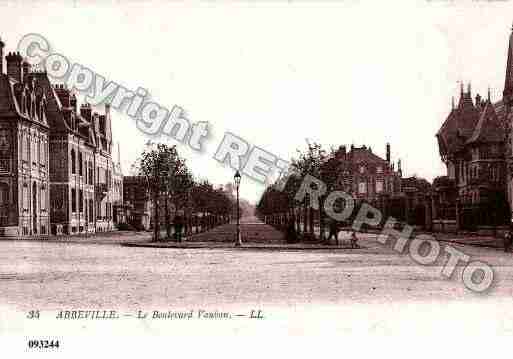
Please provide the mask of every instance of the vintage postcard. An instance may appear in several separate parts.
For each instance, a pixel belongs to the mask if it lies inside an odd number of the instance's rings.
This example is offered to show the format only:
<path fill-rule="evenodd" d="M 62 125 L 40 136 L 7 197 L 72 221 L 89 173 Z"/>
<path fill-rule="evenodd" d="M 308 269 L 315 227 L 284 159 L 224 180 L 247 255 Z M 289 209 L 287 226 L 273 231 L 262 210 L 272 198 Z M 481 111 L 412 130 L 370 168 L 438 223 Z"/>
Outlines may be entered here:
<path fill-rule="evenodd" d="M 114 0 L 0 1 L 0 358 L 46 355 L 52 357 L 170 356 L 275 357 L 350 356 L 434 357 L 490 356 L 511 351 L 513 320 L 513 2 L 465 0 L 383 1 L 214 1 Z"/>

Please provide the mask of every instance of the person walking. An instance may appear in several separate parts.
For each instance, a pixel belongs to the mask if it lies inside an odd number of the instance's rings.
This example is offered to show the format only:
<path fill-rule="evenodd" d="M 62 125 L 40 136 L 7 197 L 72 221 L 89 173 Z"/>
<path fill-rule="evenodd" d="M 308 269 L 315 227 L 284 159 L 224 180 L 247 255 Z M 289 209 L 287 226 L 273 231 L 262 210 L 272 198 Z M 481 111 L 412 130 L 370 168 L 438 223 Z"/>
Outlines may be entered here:
<path fill-rule="evenodd" d="M 335 220 L 331 220 L 329 224 L 329 234 L 327 239 L 327 243 L 329 243 L 332 237 L 333 238 L 334 236 L 336 243 L 337 247 L 339 245 L 338 236 L 339 229 L 338 222 Z"/>
<path fill-rule="evenodd" d="M 504 236 L 504 250 L 505 252 L 509 252 L 511 248 L 513 240 L 513 236 L 512 232 L 511 227 L 510 227 Z"/>
<path fill-rule="evenodd" d="M 359 248 L 359 245 L 357 243 L 358 239 L 354 230 L 351 235 L 350 241 L 351 243 L 351 248 L 356 249 L 354 248 Z"/>
<path fill-rule="evenodd" d="M 181 242 L 182 238 L 183 220 L 182 216 L 178 214 L 178 215 L 175 216 L 174 221 L 174 230 L 175 238 L 177 242 Z"/>
<path fill-rule="evenodd" d="M 296 225 L 294 220 L 293 218 L 288 221 L 288 223 L 286 233 L 286 237 L 287 243 L 296 243 L 298 238 L 296 230 Z"/>

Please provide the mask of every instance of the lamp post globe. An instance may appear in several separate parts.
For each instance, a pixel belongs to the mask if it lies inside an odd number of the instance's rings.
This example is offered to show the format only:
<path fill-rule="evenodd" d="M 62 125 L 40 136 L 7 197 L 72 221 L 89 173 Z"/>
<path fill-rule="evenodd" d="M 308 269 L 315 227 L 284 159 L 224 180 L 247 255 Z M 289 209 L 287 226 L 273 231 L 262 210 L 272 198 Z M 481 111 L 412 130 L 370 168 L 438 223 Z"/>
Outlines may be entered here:
<path fill-rule="evenodd" d="M 237 170 L 234 176 L 234 180 L 236 189 L 236 207 L 237 205 L 236 214 L 237 218 L 236 227 L 236 231 L 235 246 L 238 247 L 242 245 L 242 242 L 240 228 L 240 218 L 239 207 L 240 209 L 239 202 L 239 191 L 241 179 L 241 176 L 239 170 Z"/>

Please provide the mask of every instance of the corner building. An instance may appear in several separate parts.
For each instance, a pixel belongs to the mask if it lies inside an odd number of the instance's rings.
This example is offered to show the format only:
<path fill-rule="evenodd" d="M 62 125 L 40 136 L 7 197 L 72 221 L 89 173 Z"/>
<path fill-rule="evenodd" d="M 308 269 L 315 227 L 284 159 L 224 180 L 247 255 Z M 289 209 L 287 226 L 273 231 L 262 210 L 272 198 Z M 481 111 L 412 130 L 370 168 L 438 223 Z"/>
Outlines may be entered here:
<path fill-rule="evenodd" d="M 122 206 L 122 177 L 120 164 L 112 161 L 112 134 L 110 108 L 106 104 L 104 114 L 95 113 L 89 104 L 78 105 L 76 96 L 63 85 L 52 85 L 45 71 L 33 71 L 20 55 L 11 53 L 6 57 L 7 75 L 3 70 L 3 53 L 4 43 L 0 41 L 0 127 L 0 236 L 23 236 L 72 234 L 109 231 L 115 229 L 115 206 Z"/>

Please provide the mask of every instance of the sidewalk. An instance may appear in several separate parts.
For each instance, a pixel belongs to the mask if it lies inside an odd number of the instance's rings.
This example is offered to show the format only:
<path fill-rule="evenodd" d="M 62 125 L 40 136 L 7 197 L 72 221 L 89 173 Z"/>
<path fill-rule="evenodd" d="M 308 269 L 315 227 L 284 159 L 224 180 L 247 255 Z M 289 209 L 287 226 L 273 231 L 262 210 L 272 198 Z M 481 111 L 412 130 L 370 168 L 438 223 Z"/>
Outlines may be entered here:
<path fill-rule="evenodd" d="M 349 241 L 345 240 L 341 240 L 339 246 L 332 244 L 327 245 L 317 241 L 303 242 L 290 244 L 285 241 L 284 234 L 273 227 L 253 219 L 250 221 L 241 221 L 240 228 L 243 243 L 241 247 L 235 247 L 236 229 L 236 224 L 232 223 L 219 226 L 207 232 L 193 235 L 185 239 L 179 243 L 173 241 L 169 241 L 125 243 L 123 245 L 129 247 L 164 248 L 178 248 L 233 249 L 274 250 L 344 250 L 351 249 Z"/>
<path fill-rule="evenodd" d="M 160 241 L 158 242 L 135 242 L 123 243 L 120 245 L 127 247 L 154 248 L 192 249 L 223 249 L 246 250 L 327 250 L 331 251 L 336 250 L 350 250 L 352 249 L 346 242 L 338 246 L 334 245 L 326 245 L 314 243 L 311 244 L 307 243 L 288 244 L 284 243 L 267 243 L 243 242 L 241 247 L 235 247 L 234 242 L 201 242 L 195 241 L 169 242 Z M 366 247 L 354 248 L 356 249 L 362 249 Z"/>
<path fill-rule="evenodd" d="M 500 249 L 502 250 L 504 247 L 504 243 L 502 238 L 499 238 L 487 236 L 458 237 L 441 236 L 435 232 L 434 237 L 440 242 L 454 243 L 464 245 L 469 245 L 473 246 Z"/>

